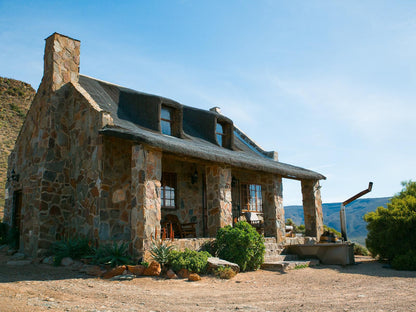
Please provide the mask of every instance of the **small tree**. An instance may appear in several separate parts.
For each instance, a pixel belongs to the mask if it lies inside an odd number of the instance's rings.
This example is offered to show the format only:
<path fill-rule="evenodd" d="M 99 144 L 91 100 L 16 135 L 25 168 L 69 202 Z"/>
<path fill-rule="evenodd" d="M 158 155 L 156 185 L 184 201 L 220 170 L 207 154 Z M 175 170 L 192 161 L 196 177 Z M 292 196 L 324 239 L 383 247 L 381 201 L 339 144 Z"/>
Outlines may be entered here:
<path fill-rule="evenodd" d="M 387 205 L 387 208 L 383 207 L 378 207 L 376 211 L 367 213 L 363 218 L 367 223 L 368 235 L 366 241 L 366 245 L 374 257 L 378 256 L 383 259 L 387 259 L 395 269 L 407 269 L 416 270 L 416 182 L 409 181 L 407 182 L 402 182 L 403 187 L 402 191 L 394 196 Z"/>

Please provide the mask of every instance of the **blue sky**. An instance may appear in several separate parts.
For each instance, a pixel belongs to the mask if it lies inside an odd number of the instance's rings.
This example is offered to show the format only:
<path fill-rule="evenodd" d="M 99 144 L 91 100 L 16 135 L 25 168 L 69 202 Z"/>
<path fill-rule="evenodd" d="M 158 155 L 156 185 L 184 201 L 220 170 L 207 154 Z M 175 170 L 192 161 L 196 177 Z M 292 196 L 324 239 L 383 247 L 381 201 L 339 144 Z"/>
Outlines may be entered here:
<path fill-rule="evenodd" d="M 374 182 L 373 192 L 366 197 L 390 196 L 401 190 L 400 181 L 416 178 L 415 118 L 416 114 L 416 1 L 273 1 L 269 0 L 239 1 L 15 1 L 0 0 L 0 75 L 29 82 L 36 90 L 43 75 L 44 39 L 55 31 L 81 40 L 81 73 L 138 90 L 171 98 L 183 104 L 208 109 L 216 105 L 238 126 L 265 149 L 278 151 L 280 161 L 319 171 L 328 179 L 321 182 L 323 202 L 342 201 L 367 187 L 369 180 Z M 284 201 L 286 205 L 301 203 L 300 182 L 284 180 Z"/>

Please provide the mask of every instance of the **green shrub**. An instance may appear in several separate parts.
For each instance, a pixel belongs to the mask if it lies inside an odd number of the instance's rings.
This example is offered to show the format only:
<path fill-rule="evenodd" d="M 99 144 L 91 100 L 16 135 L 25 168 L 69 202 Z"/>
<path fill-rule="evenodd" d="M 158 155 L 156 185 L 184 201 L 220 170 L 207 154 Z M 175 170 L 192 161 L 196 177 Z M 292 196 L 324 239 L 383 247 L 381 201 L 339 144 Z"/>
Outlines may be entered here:
<path fill-rule="evenodd" d="M 391 262 L 391 264 L 394 269 L 401 270 L 416 270 L 416 251 L 412 250 L 409 250 L 406 254 L 402 255 L 397 255 L 396 258 L 395 256 Z"/>
<path fill-rule="evenodd" d="M 206 251 L 211 255 L 215 257 L 217 256 L 218 247 L 217 246 L 216 240 L 214 239 L 215 240 L 210 240 L 205 242 L 201 247 L 202 252 L 203 251 Z"/>
<path fill-rule="evenodd" d="M 295 266 L 294 269 L 295 270 L 307 268 L 310 266 L 307 264 L 299 264 Z"/>
<path fill-rule="evenodd" d="M 285 223 L 286 225 L 294 227 L 293 228 L 293 232 L 295 233 L 299 233 L 304 234 L 305 232 L 305 226 L 303 224 L 299 225 L 299 226 L 295 224 L 291 218 L 287 218 Z"/>
<path fill-rule="evenodd" d="M 174 247 L 167 242 L 168 241 L 158 240 L 153 240 L 152 245 L 150 251 L 151 254 L 153 259 L 154 260 L 160 264 L 162 268 L 166 265 L 169 259 L 170 254 L 173 248 Z"/>
<path fill-rule="evenodd" d="M 223 279 L 229 279 L 233 278 L 237 274 L 232 268 L 228 267 L 226 267 L 220 266 L 220 268 L 219 266 L 215 272 L 215 275 L 220 278 Z"/>
<path fill-rule="evenodd" d="M 173 270 L 177 272 L 183 268 L 189 270 L 190 272 L 201 273 L 205 273 L 207 268 L 207 259 L 212 256 L 208 252 L 204 251 L 198 251 L 187 249 L 186 248 L 184 252 L 173 250 L 170 253 L 168 264 Z"/>
<path fill-rule="evenodd" d="M 80 259 L 84 257 L 91 256 L 94 252 L 93 248 L 91 248 L 87 239 L 79 238 L 69 238 L 55 242 L 51 246 L 51 252 L 54 257 L 54 265 L 60 265 L 62 259 L 66 257 L 70 257 L 73 259 Z"/>
<path fill-rule="evenodd" d="M 324 227 L 324 231 L 330 232 L 331 233 L 340 238 L 342 237 L 342 234 L 333 228 L 330 227 L 326 225 L 322 226 Z"/>
<path fill-rule="evenodd" d="M 379 256 L 382 259 L 386 259 L 394 266 L 405 269 L 408 264 L 407 270 L 415 267 L 409 262 L 413 257 L 416 252 L 416 192 L 416 182 L 402 182 L 403 187 L 402 191 L 394 196 L 387 205 L 387 208 L 383 207 L 378 207 L 376 211 L 367 213 L 363 219 L 367 222 L 368 236 L 367 234 L 366 244 L 373 257 Z"/>
<path fill-rule="evenodd" d="M 109 265 L 113 267 L 125 264 L 132 264 L 132 259 L 128 253 L 128 243 L 121 243 L 113 242 L 113 244 L 104 245 L 98 248 L 92 258 L 94 263 L 99 264 Z"/>
<path fill-rule="evenodd" d="M 354 243 L 354 255 L 358 255 L 367 256 L 369 255 L 369 252 L 367 248 L 357 243 Z"/>
<path fill-rule="evenodd" d="M 218 256 L 222 259 L 233 262 L 239 265 L 241 271 L 257 270 L 261 265 L 263 263 L 265 250 L 264 239 L 251 225 L 244 221 L 241 221 L 236 223 L 233 227 L 229 225 L 218 230 L 217 235 Z"/>

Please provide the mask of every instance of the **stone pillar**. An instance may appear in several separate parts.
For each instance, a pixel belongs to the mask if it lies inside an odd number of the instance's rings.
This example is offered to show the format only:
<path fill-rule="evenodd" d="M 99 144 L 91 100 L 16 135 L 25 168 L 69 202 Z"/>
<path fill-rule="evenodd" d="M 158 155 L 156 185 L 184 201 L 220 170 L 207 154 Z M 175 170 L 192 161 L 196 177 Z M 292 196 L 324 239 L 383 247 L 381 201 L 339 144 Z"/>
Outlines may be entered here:
<path fill-rule="evenodd" d="M 78 82 L 79 76 L 80 52 L 80 41 L 57 33 L 54 33 L 47 38 L 46 41 L 44 59 L 44 74 L 42 82 L 49 91 L 56 91 L 59 89 L 65 84 L 69 82 Z"/>
<path fill-rule="evenodd" d="M 208 227 L 208 233 L 209 237 L 215 237 L 218 229 L 228 225 L 232 225 L 232 210 L 231 187 L 231 181 L 232 177 L 231 172 L 231 168 L 227 167 L 223 167 L 216 165 L 206 166 L 207 209 L 208 215 L 207 225 Z"/>
<path fill-rule="evenodd" d="M 302 180 L 301 184 L 303 200 L 303 204 L 305 224 L 305 235 L 308 236 L 315 237 L 319 240 L 323 232 L 323 220 L 322 203 L 321 199 L 320 190 L 319 180 Z"/>
<path fill-rule="evenodd" d="M 263 202 L 264 224 L 264 233 L 265 237 L 276 237 L 277 243 L 283 242 L 285 237 L 285 222 L 283 202 L 282 189 L 282 178 L 279 176 L 273 176 L 268 184 L 264 185 L 263 194 Z"/>
<path fill-rule="evenodd" d="M 131 231 L 133 246 L 133 254 L 137 257 L 143 256 L 144 258 L 148 258 L 148 252 L 152 240 L 155 236 L 156 230 L 160 235 L 161 207 L 160 190 L 161 184 L 162 152 L 141 145 L 132 145 L 132 156 L 131 171 L 132 177 L 131 189 L 132 193 L 131 226 Z"/>

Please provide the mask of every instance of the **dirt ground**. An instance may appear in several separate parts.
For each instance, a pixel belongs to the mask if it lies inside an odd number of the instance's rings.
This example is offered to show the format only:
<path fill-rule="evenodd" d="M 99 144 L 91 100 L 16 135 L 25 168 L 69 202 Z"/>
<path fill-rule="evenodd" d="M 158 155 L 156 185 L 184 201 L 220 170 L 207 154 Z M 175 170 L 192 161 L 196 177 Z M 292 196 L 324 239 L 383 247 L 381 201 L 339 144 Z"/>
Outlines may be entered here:
<path fill-rule="evenodd" d="M 209 276 L 204 276 L 200 282 L 190 282 L 183 280 L 167 280 L 160 278 L 142 277 L 127 281 L 111 281 L 90 277 L 67 268 L 38 264 L 26 266 L 9 266 L 5 264 L 7 259 L 3 253 L 0 257 L 0 311 L 180 311 L 416 311 L 416 272 L 398 271 L 387 268 L 382 264 L 374 261 L 367 257 L 357 257 L 357 264 L 345 267 L 322 265 L 316 267 L 293 270 L 283 273 L 260 270 L 255 272 L 241 273 L 231 280 L 222 280 Z"/>

